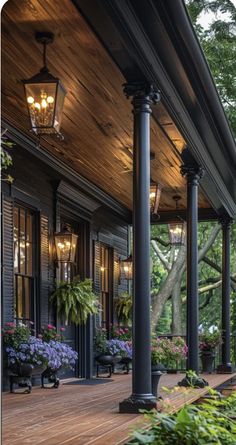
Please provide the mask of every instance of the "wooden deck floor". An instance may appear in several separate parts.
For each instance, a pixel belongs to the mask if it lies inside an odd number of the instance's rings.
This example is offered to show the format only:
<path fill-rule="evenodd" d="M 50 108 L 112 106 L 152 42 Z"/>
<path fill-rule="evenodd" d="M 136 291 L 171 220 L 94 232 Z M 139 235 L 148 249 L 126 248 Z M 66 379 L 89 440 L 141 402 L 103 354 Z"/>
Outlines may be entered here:
<path fill-rule="evenodd" d="M 104 379 L 105 384 L 90 385 L 62 384 L 59 389 L 42 389 L 34 386 L 31 394 L 3 394 L 3 445 L 120 445 L 126 442 L 129 435 L 135 425 L 143 423 L 142 415 L 118 414 L 118 403 L 131 394 L 131 376 L 117 374 L 110 379 Z M 170 394 L 161 391 L 161 395 L 165 398 L 169 398 L 174 409 L 178 409 L 186 402 L 190 403 L 198 399 L 207 390 L 199 389 L 186 394 L 181 391 Z M 232 375 L 210 375 L 205 377 L 213 388 L 232 378 Z M 174 387 L 183 375 L 169 374 L 162 377 L 160 386 Z"/>

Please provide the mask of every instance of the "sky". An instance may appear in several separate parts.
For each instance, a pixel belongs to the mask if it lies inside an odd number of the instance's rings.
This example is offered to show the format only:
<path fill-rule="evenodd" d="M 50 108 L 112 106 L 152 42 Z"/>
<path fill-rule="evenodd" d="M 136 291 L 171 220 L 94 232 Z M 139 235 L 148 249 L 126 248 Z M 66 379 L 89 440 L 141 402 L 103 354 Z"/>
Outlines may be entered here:
<path fill-rule="evenodd" d="M 215 14 L 210 12 L 204 13 L 203 11 L 199 18 L 199 22 L 200 24 L 203 28 L 207 28 L 210 23 L 215 19 Z M 224 18 L 224 20 L 227 20 L 229 17 L 229 15 L 225 13 L 223 14 L 218 12 L 217 17 L 220 19 Z M 231 4 L 232 2 L 236 8 L 236 0 L 231 0 Z"/>

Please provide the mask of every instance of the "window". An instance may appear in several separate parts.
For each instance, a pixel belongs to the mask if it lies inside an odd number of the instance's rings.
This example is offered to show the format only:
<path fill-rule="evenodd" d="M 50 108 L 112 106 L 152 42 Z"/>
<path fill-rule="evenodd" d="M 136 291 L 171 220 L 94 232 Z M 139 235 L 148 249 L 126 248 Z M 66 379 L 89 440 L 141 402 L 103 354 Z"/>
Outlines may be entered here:
<path fill-rule="evenodd" d="M 14 310 L 16 319 L 27 320 L 34 320 L 34 303 L 35 271 L 35 263 L 34 265 L 35 257 L 34 233 L 35 227 L 35 214 L 30 210 L 17 205 L 14 208 Z"/>
<path fill-rule="evenodd" d="M 113 284 L 113 250 L 105 245 L 100 245 L 100 259 L 101 281 L 101 309 L 102 307 L 101 316 L 101 322 L 103 327 L 105 327 L 109 333 L 110 325 L 113 321 L 113 294 L 112 290 Z"/>

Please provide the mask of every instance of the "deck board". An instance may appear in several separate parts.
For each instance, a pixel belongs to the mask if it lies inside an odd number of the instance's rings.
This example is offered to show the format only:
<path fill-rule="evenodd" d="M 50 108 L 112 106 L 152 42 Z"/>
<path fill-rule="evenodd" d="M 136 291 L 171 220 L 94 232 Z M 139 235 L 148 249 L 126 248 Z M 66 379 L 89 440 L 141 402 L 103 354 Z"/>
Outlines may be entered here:
<path fill-rule="evenodd" d="M 119 414 L 118 409 L 119 402 L 131 394 L 131 375 L 115 374 L 110 383 L 95 385 L 61 385 L 58 390 L 54 389 L 42 389 L 38 387 L 34 387 L 31 394 L 3 394 L 3 441 L 4 445 L 117 445 L 124 444 L 135 426 L 144 424 L 143 416 L 132 414 Z M 164 400 L 169 399 L 171 406 L 171 411 L 176 411 L 186 403 L 192 403 L 208 390 L 204 389 L 192 390 L 186 394 L 181 388 L 178 392 L 167 393 L 162 390 L 160 392 Z M 204 376 L 209 383 L 211 387 L 216 387 L 236 376 L 236 375 L 210 375 Z M 169 374 L 162 376 L 160 386 L 173 388 L 182 377 L 181 374 Z"/>

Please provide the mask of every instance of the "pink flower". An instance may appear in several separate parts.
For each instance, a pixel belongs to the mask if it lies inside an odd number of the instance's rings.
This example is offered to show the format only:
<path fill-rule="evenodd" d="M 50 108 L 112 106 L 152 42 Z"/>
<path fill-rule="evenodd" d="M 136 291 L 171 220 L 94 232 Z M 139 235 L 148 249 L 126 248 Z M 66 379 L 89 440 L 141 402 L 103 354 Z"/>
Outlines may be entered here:
<path fill-rule="evenodd" d="M 127 333 L 130 331 L 128 330 L 130 329 L 126 328 L 123 330 Z"/>
<path fill-rule="evenodd" d="M 7 322 L 6 324 L 5 322 L 5 326 L 11 327 L 15 327 L 15 323 L 13 322 Z"/>
<path fill-rule="evenodd" d="M 52 330 L 56 329 L 53 325 L 49 324 L 47 325 L 47 329 Z"/>
<path fill-rule="evenodd" d="M 60 330 L 62 332 L 66 331 L 65 330 L 65 328 L 61 327 Z"/>
<path fill-rule="evenodd" d="M 15 333 L 15 331 L 13 330 L 8 330 L 6 331 L 5 332 L 5 333 L 11 335 Z"/>

